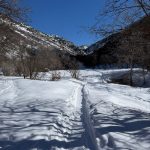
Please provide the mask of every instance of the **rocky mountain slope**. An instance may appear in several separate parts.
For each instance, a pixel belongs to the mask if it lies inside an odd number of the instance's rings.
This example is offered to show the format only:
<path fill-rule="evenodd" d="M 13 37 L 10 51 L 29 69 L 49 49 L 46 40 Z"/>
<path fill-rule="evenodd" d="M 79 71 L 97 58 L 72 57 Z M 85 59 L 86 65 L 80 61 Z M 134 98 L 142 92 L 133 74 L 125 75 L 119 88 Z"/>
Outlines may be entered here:
<path fill-rule="evenodd" d="M 48 50 L 56 49 L 62 52 L 67 53 L 71 55 L 77 55 L 77 53 L 80 53 L 80 49 L 71 42 L 70 42 L 66 40 L 61 37 L 54 35 L 48 35 L 41 32 L 29 26 L 16 22 L 13 21 L 7 18 L 1 16 L 0 19 L 0 29 L 1 41 L 8 41 L 7 44 L 7 50 L 12 50 L 12 46 L 14 50 L 19 48 L 19 45 L 31 45 L 36 49 L 50 49 Z"/>

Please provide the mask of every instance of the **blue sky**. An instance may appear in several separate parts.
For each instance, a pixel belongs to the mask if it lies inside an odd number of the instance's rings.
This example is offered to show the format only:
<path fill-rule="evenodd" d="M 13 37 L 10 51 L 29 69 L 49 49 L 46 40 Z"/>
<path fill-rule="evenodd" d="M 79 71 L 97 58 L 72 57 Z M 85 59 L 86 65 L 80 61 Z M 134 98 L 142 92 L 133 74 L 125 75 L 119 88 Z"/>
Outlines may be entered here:
<path fill-rule="evenodd" d="M 98 15 L 99 11 L 103 8 L 104 4 L 104 0 L 23 0 L 23 5 L 30 7 L 32 11 L 29 16 L 31 20 L 32 21 L 28 23 L 35 28 L 45 33 L 50 34 L 58 35 L 63 37 L 68 40 L 73 42 L 77 45 L 81 45 L 86 44 L 88 45 L 98 40 L 95 36 L 90 34 L 86 32 L 84 28 L 93 25 L 95 21 L 95 17 Z"/>

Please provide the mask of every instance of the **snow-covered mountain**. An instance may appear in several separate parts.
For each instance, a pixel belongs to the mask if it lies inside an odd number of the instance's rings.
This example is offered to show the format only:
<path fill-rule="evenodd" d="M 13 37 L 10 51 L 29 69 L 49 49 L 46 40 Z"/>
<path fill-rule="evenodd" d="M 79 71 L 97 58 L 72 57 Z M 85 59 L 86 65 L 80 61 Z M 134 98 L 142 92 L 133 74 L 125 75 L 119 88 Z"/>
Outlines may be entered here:
<path fill-rule="evenodd" d="M 48 35 L 37 30 L 29 26 L 16 22 L 13 21 L 7 18 L 1 17 L 0 20 L 0 41 L 6 41 L 5 49 L 7 52 L 8 56 L 10 56 L 16 52 L 20 47 L 20 45 L 30 45 L 35 48 L 33 49 L 42 50 L 48 50 L 58 54 L 58 56 L 61 56 L 65 54 L 65 58 L 69 56 L 70 57 L 78 61 L 86 66 L 90 67 L 88 66 L 94 67 L 100 64 L 112 64 L 117 62 L 116 57 L 115 59 L 116 51 L 117 47 L 116 46 L 118 42 L 123 36 L 121 32 L 119 33 L 113 34 L 89 46 L 90 47 L 84 46 L 77 46 L 72 43 L 72 42 L 68 41 L 63 38 L 56 35 Z M 135 28 L 144 29 L 148 30 L 149 26 L 149 17 L 147 17 L 142 19 L 128 27 L 128 28 L 132 29 L 131 30 Z"/>
<path fill-rule="evenodd" d="M 42 50 L 51 50 L 55 51 L 61 55 L 63 53 L 74 57 L 79 56 L 84 57 L 92 55 L 96 51 L 98 51 L 106 45 L 107 45 L 110 40 L 112 40 L 113 39 L 109 37 L 100 41 L 97 42 L 88 47 L 88 46 L 85 45 L 81 46 L 77 46 L 75 45 L 71 42 L 66 40 L 62 37 L 60 37 L 56 35 L 49 35 L 41 32 L 37 30 L 30 26 L 24 25 L 26 24 L 16 22 L 11 20 L 11 19 L 4 17 L 1 16 L 0 19 L 0 29 L 1 41 L 7 41 L 6 50 L 8 51 L 9 55 L 15 54 L 15 50 L 16 52 L 20 47 L 20 45 L 30 45 L 35 48 L 33 49 Z"/>
<path fill-rule="evenodd" d="M 6 41 L 11 35 L 11 42 L 9 42 L 9 44 L 8 49 L 12 49 L 11 47 L 17 48 L 19 44 L 26 45 L 31 45 L 35 47 L 37 49 L 56 49 L 72 55 L 77 55 L 78 52 L 79 54 L 80 49 L 71 42 L 68 41 L 63 38 L 56 35 L 48 35 L 37 30 L 31 27 L 24 24 L 13 21 L 7 18 L 1 17 L 0 20 L 1 31 L 0 32 L 1 38 L 3 37 Z M 4 32 L 2 31 L 7 30 L 8 36 Z"/>

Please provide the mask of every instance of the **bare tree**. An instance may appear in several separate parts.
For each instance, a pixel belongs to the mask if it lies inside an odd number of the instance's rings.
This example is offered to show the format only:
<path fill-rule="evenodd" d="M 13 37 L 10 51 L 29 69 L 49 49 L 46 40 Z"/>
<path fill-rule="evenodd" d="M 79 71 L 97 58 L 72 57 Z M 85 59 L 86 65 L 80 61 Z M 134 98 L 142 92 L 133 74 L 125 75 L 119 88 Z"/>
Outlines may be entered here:
<path fill-rule="evenodd" d="M 72 59 L 72 61 L 71 59 L 68 63 L 69 67 L 69 71 L 72 78 L 79 79 L 80 71 L 79 70 L 79 66 L 78 62 Z"/>
<path fill-rule="evenodd" d="M 51 79 L 52 81 L 56 81 L 61 79 L 61 73 L 59 71 L 55 70 L 54 69 L 51 73 Z"/>
<path fill-rule="evenodd" d="M 91 28 L 91 31 L 96 34 L 102 36 L 106 36 L 106 37 L 115 33 L 119 33 L 119 34 L 121 38 L 115 42 L 119 45 L 117 53 L 118 58 L 121 62 L 130 66 L 130 85 L 134 84 L 132 79 L 133 73 L 133 65 L 136 64 L 140 65 L 144 68 L 146 67 L 145 65 L 148 59 L 147 60 L 147 56 L 148 52 L 144 50 L 147 46 L 150 40 L 149 24 L 150 22 L 150 0 L 107 0 L 105 4 L 104 10 L 101 11 L 99 15 L 97 23 Z M 139 20 L 145 20 L 143 21 L 139 22 L 141 21 Z"/>
<path fill-rule="evenodd" d="M 37 50 L 32 47 L 28 48 L 27 49 L 26 64 L 27 69 L 30 79 L 35 79 L 38 71 L 38 54 Z"/>
<path fill-rule="evenodd" d="M 98 35 L 107 36 L 113 33 L 115 33 L 124 29 L 127 25 L 131 24 L 140 18 L 144 16 L 149 16 L 150 14 L 150 1 L 148 0 L 106 0 L 105 6 L 103 10 L 102 10 L 97 18 L 97 22 L 90 28 L 91 32 L 95 33 Z"/>
<path fill-rule="evenodd" d="M 28 73 L 27 72 L 26 60 L 27 54 L 26 50 L 27 50 L 26 46 L 22 45 L 21 44 L 19 51 L 18 50 L 18 55 L 17 56 L 19 60 L 18 59 L 19 64 L 18 68 L 20 68 L 21 72 L 23 75 L 24 79 L 25 79 Z"/>
<path fill-rule="evenodd" d="M 133 73 L 133 65 L 135 60 L 136 50 L 136 44 L 132 38 L 134 37 L 132 36 L 133 37 L 129 36 L 126 36 L 121 42 L 119 47 L 117 55 L 118 57 L 119 62 L 122 63 L 127 64 L 130 68 L 130 84 L 132 87 L 133 83 L 133 77 L 132 79 Z"/>
<path fill-rule="evenodd" d="M 49 48 L 49 47 L 45 49 L 42 49 L 42 47 L 41 47 L 42 51 L 39 51 L 38 58 L 38 70 L 44 72 L 42 71 L 47 71 L 51 70 L 51 75 L 50 80 L 59 80 L 61 77 L 61 75 L 59 71 L 57 71 L 63 68 L 63 66 L 61 62 L 61 58 L 59 57 L 59 53 L 57 53 L 57 49 L 55 48 Z"/>
<path fill-rule="evenodd" d="M 27 8 L 20 7 L 19 2 L 19 0 L 0 0 L 0 17 L 3 16 L 5 16 L 17 21 L 26 21 L 27 17 L 27 12 L 30 10 Z"/>
<path fill-rule="evenodd" d="M 128 29 L 123 31 L 123 37 L 120 41 L 119 46 L 117 52 L 117 56 L 120 63 L 127 64 L 129 66 L 130 70 L 130 85 L 133 85 L 133 66 L 136 65 L 141 66 L 143 69 L 143 82 L 145 85 L 145 71 L 147 64 L 148 66 L 147 61 L 150 57 L 148 49 L 148 44 L 149 46 L 150 42 L 146 40 L 143 36 L 145 35 L 144 33 L 140 31 L 135 28 L 133 29 Z"/>
<path fill-rule="evenodd" d="M 141 65 L 143 77 L 143 86 L 146 82 L 146 78 L 145 77 L 148 71 L 148 69 L 150 65 L 150 60 L 149 62 L 150 58 L 150 54 L 149 50 L 150 46 L 150 40 L 146 40 L 141 34 L 141 38 L 138 38 L 139 42 L 138 40 L 137 49 L 138 53 L 137 57 L 138 57 L 136 62 L 139 64 L 140 67 Z"/>
<path fill-rule="evenodd" d="M 15 67 L 17 72 L 22 75 L 23 75 L 24 78 L 29 77 L 31 79 L 35 79 L 39 68 L 38 69 L 39 64 L 38 59 L 38 53 L 36 49 L 35 50 L 31 43 L 30 45 L 29 43 L 30 46 L 26 46 L 21 43 L 23 42 L 20 42 L 20 45 L 16 55 L 15 54 L 14 63 Z"/>

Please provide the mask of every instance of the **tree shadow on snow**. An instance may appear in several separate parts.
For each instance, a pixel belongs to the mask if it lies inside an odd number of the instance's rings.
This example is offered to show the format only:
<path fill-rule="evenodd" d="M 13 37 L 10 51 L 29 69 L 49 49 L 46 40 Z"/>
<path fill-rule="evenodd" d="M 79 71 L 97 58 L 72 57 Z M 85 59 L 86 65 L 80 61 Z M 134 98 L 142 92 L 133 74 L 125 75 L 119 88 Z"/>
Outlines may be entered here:
<path fill-rule="evenodd" d="M 76 140 L 71 142 L 67 142 L 54 140 L 49 141 L 43 140 L 25 140 L 17 142 L 7 141 L 0 141 L 1 148 L 2 147 L 3 147 L 2 150 L 29 150 L 34 148 L 42 150 L 49 150 L 53 148 L 54 147 L 63 148 L 70 149 L 76 147 L 82 146 L 82 141 L 79 139 Z"/>
<path fill-rule="evenodd" d="M 135 138 L 139 140 L 139 141 L 144 140 L 144 142 L 145 142 L 149 143 L 150 139 L 150 114 L 148 113 L 141 112 L 136 110 L 125 109 L 115 108 L 112 112 L 110 108 L 110 113 L 108 114 L 107 115 L 102 113 L 96 112 L 93 113 L 93 121 L 95 126 L 97 126 L 96 128 L 96 132 L 98 137 L 102 137 L 104 135 L 108 135 L 108 137 L 110 140 L 109 142 L 109 139 L 108 140 L 109 146 L 112 148 L 114 148 L 114 141 L 117 139 L 113 139 L 116 137 L 111 137 L 111 134 L 108 133 L 115 133 L 120 134 L 118 133 L 130 135 Z M 102 105 L 101 107 L 103 107 Z"/>

